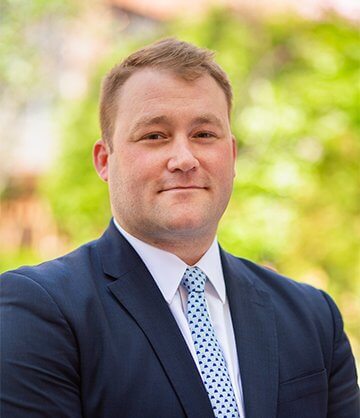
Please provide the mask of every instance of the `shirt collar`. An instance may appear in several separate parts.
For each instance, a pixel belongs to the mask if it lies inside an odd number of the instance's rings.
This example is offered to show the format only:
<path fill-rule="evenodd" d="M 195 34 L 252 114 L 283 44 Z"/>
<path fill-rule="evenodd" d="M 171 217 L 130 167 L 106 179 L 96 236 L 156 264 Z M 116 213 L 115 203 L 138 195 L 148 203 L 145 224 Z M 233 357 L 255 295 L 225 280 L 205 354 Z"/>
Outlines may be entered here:
<path fill-rule="evenodd" d="M 188 265 L 175 255 L 146 243 L 142 241 L 130 234 L 121 227 L 114 218 L 114 223 L 118 230 L 128 241 L 139 255 L 154 279 L 168 304 L 171 303 L 180 284 L 185 271 Z M 225 303 L 226 293 L 224 279 L 221 262 L 219 248 L 216 237 L 210 247 L 200 260 L 196 264 L 207 276 L 210 282 L 215 289 L 222 303 Z"/>

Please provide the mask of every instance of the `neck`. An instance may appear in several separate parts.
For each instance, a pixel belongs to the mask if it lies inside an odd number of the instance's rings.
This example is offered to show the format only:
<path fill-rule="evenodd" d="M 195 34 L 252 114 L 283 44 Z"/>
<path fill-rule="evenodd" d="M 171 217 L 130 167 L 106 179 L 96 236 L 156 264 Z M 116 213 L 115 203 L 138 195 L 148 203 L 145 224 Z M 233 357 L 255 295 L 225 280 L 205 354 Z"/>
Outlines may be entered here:
<path fill-rule="evenodd" d="M 193 238 L 189 241 L 181 242 L 183 241 L 169 241 L 165 242 L 161 241 L 144 241 L 149 244 L 168 252 L 172 253 L 178 257 L 188 265 L 191 266 L 195 265 L 203 256 L 210 247 L 213 241 L 214 237 L 206 241 L 202 240 L 197 240 Z"/>
<path fill-rule="evenodd" d="M 189 235 L 187 234 L 172 233 L 165 237 L 158 235 L 160 234 L 152 235 L 148 234 L 146 235 L 138 231 L 129 230 L 129 228 L 124 228 L 116 219 L 116 224 L 129 234 L 138 239 L 150 245 L 171 253 L 175 255 L 188 265 L 191 266 L 196 264 L 203 256 L 213 243 L 215 237 L 216 231 L 206 234 Z"/>

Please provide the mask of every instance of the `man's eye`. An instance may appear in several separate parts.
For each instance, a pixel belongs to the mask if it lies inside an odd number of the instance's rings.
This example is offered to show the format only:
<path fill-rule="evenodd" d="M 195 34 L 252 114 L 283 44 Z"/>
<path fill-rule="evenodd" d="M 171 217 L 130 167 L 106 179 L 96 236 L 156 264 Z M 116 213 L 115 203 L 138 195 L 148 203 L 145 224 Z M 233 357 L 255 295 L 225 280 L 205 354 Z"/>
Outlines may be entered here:
<path fill-rule="evenodd" d="M 195 137 L 206 138 L 211 138 L 215 137 L 215 134 L 211 132 L 199 132 L 194 135 Z"/>
<path fill-rule="evenodd" d="M 164 135 L 159 133 L 151 133 L 146 135 L 141 139 L 156 140 L 163 139 L 164 137 Z"/>

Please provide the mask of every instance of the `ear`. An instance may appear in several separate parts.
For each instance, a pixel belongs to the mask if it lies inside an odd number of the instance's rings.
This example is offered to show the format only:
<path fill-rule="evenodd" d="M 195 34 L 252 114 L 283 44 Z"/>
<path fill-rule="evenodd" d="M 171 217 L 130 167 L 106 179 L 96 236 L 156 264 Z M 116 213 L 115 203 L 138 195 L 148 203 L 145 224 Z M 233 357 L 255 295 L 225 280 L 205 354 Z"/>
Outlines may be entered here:
<path fill-rule="evenodd" d="M 93 151 L 93 162 L 96 170 L 100 178 L 106 182 L 108 181 L 108 160 L 110 152 L 109 151 L 107 144 L 101 139 L 100 139 L 94 144 Z"/>
<path fill-rule="evenodd" d="M 232 150 L 233 156 L 234 174 L 234 178 L 236 175 L 236 169 L 237 151 L 237 143 L 236 139 L 234 135 L 232 135 Z"/>

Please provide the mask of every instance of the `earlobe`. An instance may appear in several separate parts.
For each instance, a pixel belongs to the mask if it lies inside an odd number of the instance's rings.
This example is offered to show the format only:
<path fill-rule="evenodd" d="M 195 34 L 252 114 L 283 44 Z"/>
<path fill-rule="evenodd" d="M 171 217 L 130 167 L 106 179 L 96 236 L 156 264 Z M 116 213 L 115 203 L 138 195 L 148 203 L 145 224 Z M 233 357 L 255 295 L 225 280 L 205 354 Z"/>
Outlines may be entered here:
<path fill-rule="evenodd" d="M 101 139 L 100 139 L 94 144 L 93 151 L 93 162 L 96 170 L 99 176 L 103 181 L 107 182 L 108 180 L 108 157 L 109 155 L 108 148 L 105 142 Z"/>

